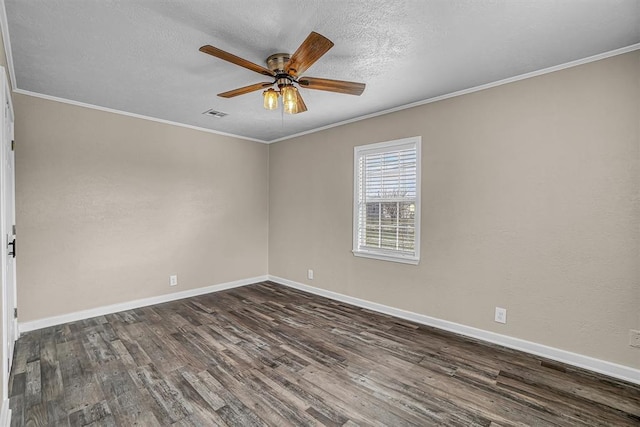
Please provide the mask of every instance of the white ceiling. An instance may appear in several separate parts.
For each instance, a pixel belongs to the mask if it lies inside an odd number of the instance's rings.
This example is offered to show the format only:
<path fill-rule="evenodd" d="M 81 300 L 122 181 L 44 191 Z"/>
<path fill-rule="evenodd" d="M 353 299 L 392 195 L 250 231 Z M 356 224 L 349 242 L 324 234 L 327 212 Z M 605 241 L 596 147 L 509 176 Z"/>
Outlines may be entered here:
<path fill-rule="evenodd" d="M 640 43 L 640 0 L 384 0 L 352 1 L 240 0 L 228 1 L 190 0 L 5 0 L 7 22 L 18 89 L 264 141 L 271 141 L 332 124 Z M 229 99 L 218 98 L 217 93 L 265 80 L 263 76 L 197 51 L 207 43 L 264 66 L 268 55 L 278 52 L 293 52 L 312 30 L 330 38 L 336 45 L 304 74 L 308 76 L 365 82 L 368 86 L 361 97 L 300 89 L 309 111 L 293 116 L 263 109 L 261 91 Z M 205 116 L 200 113 L 212 108 L 230 114 L 222 119 Z"/>

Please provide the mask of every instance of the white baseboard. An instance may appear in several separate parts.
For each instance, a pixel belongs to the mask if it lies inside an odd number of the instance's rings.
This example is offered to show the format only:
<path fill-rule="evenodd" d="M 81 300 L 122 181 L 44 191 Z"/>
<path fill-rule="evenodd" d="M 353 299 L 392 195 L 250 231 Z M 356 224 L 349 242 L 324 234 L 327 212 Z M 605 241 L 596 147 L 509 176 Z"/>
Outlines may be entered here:
<path fill-rule="evenodd" d="M 18 328 L 20 334 L 34 330 L 104 315 L 162 303 L 210 293 L 217 292 L 260 282 L 267 280 L 268 276 L 264 275 L 205 287 L 201 288 L 193 289 L 146 298 L 75 312 L 26 322 L 19 323 Z"/>
<path fill-rule="evenodd" d="M 587 356 L 512 337 L 424 315 L 388 306 L 314 287 L 280 277 L 269 275 L 269 280 L 290 287 L 385 314 L 470 337 L 546 358 L 637 384 L 640 384 L 640 370 Z"/>
<path fill-rule="evenodd" d="M 9 407 L 9 399 L 5 399 L 2 403 L 2 405 L 0 411 L 0 426 L 8 426 L 12 423 L 10 423 L 11 419 L 11 410 Z"/>
<path fill-rule="evenodd" d="M 190 297 L 248 285 L 268 280 L 293 288 L 385 314 L 481 340 L 546 358 L 640 385 L 640 370 L 587 356 L 512 337 L 436 318 L 333 292 L 272 275 L 261 276 L 153 297 L 115 304 L 27 322 L 19 323 L 19 332 L 21 333 L 94 317 Z M 5 416 L 3 407 L 0 416 Z M 0 426 L 5 425 L 1 422 L 4 418 L 0 418 Z"/>

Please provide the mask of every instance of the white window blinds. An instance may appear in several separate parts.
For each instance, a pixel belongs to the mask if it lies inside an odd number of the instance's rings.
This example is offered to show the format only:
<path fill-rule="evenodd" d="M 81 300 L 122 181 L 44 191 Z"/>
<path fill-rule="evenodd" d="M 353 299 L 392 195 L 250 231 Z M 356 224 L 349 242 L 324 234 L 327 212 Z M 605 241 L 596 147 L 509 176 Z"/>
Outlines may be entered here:
<path fill-rule="evenodd" d="M 417 263 L 419 259 L 419 218 L 420 207 L 419 203 L 420 165 L 420 137 L 414 137 L 401 140 L 355 147 L 354 156 L 355 179 L 354 186 L 354 243 L 353 250 L 355 255 L 411 263 Z"/>

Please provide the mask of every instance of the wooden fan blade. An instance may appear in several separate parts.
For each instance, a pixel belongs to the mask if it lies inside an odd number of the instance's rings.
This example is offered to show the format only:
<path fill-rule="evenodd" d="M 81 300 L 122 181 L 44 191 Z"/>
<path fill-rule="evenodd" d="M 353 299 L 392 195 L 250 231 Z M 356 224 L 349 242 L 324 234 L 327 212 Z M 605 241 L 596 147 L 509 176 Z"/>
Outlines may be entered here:
<path fill-rule="evenodd" d="M 307 108 L 299 91 L 296 91 L 297 101 L 297 110 L 296 114 L 301 113 L 307 111 Z"/>
<path fill-rule="evenodd" d="M 333 42 L 321 35 L 315 32 L 311 32 L 309 36 L 305 40 L 291 57 L 285 67 L 285 71 L 293 76 L 297 76 L 305 71 L 330 49 L 334 46 Z"/>
<path fill-rule="evenodd" d="M 227 92 L 221 93 L 216 96 L 218 96 L 226 98 L 230 98 L 248 93 L 262 89 L 266 87 L 271 86 L 275 83 L 272 82 L 263 82 L 235 89 Z"/>
<path fill-rule="evenodd" d="M 264 75 L 271 76 L 275 76 L 275 72 L 272 71 L 264 67 L 244 59 L 222 50 L 215 47 L 208 45 L 200 47 L 200 51 L 221 59 L 232 63 L 253 71 Z"/>
<path fill-rule="evenodd" d="M 365 89 L 366 85 L 362 83 L 319 78 L 307 77 L 303 77 L 298 80 L 299 85 L 304 88 L 349 94 L 352 95 L 361 95 Z"/>

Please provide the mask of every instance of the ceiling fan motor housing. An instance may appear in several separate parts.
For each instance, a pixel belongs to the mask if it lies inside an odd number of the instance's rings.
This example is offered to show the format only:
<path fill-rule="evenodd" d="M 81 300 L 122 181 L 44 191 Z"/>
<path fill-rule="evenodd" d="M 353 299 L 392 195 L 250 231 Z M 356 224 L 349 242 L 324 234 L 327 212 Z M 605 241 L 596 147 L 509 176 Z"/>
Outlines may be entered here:
<path fill-rule="evenodd" d="M 269 69 L 276 73 L 275 82 L 278 86 L 280 88 L 287 85 L 291 85 L 296 79 L 288 73 L 285 69 L 290 59 L 290 54 L 284 53 L 277 53 L 268 57 L 266 61 Z"/>
<path fill-rule="evenodd" d="M 282 73 L 286 73 L 285 69 L 285 65 L 289 62 L 290 58 L 290 54 L 286 53 L 276 53 L 268 57 L 266 61 L 268 68 L 278 74 Z"/>

